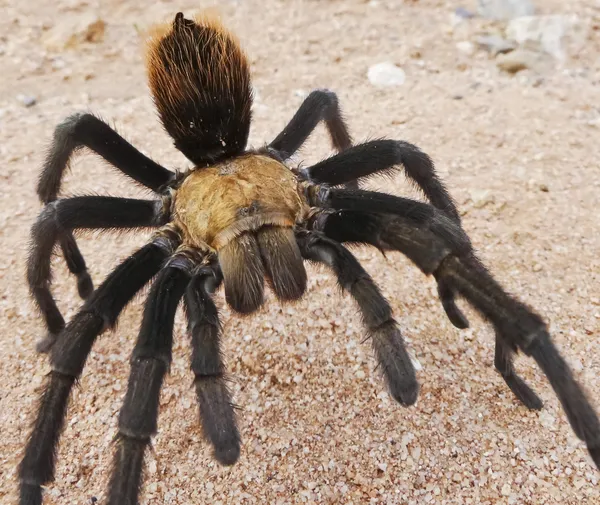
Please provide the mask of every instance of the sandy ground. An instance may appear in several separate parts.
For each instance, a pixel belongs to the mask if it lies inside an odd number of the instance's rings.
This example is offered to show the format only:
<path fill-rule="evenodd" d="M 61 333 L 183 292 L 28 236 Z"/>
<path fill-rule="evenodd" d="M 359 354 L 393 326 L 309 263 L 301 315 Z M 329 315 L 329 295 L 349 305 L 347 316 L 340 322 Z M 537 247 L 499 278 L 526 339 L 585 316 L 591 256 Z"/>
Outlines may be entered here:
<path fill-rule="evenodd" d="M 406 409 L 392 402 L 376 369 L 352 301 L 339 295 L 329 272 L 312 269 L 308 296 L 295 306 L 282 307 L 272 299 L 260 314 L 244 320 L 232 316 L 219 295 L 225 327 L 225 348 L 244 445 L 239 463 L 231 468 L 218 467 L 201 435 L 188 364 L 189 351 L 182 316 L 177 316 L 174 362 L 163 392 L 159 433 L 147 458 L 148 470 L 143 503 L 192 504 L 249 503 L 517 503 L 590 505 L 599 502 L 598 475 L 582 444 L 575 438 L 547 382 L 530 360 L 518 359 L 518 369 L 547 403 L 540 414 L 521 408 L 493 368 L 493 333 L 471 312 L 472 329 L 460 332 L 449 324 L 435 296 L 435 284 L 399 255 L 363 250 L 357 254 L 390 299 L 412 352 L 421 364 L 421 396 L 416 406 Z M 220 11 L 251 56 L 257 95 L 251 141 L 255 146 L 274 137 L 313 87 L 337 90 L 356 141 L 383 135 L 415 142 L 431 155 L 464 214 L 464 223 L 485 262 L 507 288 L 532 305 L 549 321 L 554 338 L 600 407 L 600 223 L 597 215 L 600 189 L 598 130 L 600 79 L 598 31 L 588 39 L 584 51 L 565 68 L 539 78 L 534 74 L 502 75 L 483 52 L 468 57 L 455 46 L 479 28 L 477 19 L 452 32 L 449 20 L 458 3 L 435 1 L 267 1 L 221 2 Z M 0 503 L 15 503 L 16 470 L 40 385 L 49 368 L 46 358 L 33 351 L 42 327 L 29 299 L 23 276 L 29 229 L 40 208 L 33 189 L 44 151 L 56 123 L 71 112 L 90 109 L 107 119 L 144 152 L 172 169 L 188 166 L 159 127 L 145 83 L 140 30 L 180 9 L 190 15 L 207 2 L 156 2 L 144 11 L 135 2 L 63 0 L 56 3 L 2 1 L 0 25 L 0 136 L 2 261 L 0 311 Z M 117 331 L 104 334 L 97 342 L 74 398 L 60 448 L 56 481 L 48 488 L 46 504 L 82 504 L 104 498 L 118 411 L 123 397 L 142 304 L 140 298 L 122 315 Z M 144 195 L 92 155 L 79 157 L 68 179 L 67 193 Z M 79 240 L 96 284 L 125 256 L 148 239 L 146 232 Z M 48 48 L 40 39 L 71 16 L 92 11 L 107 23 L 104 41 L 63 51 Z M 367 81 L 368 66 L 386 60 L 402 65 L 408 78 L 401 88 L 378 89 Z M 56 258 L 56 294 L 67 317 L 73 316 L 80 303 L 63 263 Z M 599 10 L 584 1 L 545 0 L 543 12 L 572 13 L 598 21 Z M 327 136 L 321 127 L 297 159 L 307 163 L 330 154 Z M 388 189 L 412 195 L 400 176 Z M 17 95 L 36 96 L 37 104 L 26 109 Z"/>

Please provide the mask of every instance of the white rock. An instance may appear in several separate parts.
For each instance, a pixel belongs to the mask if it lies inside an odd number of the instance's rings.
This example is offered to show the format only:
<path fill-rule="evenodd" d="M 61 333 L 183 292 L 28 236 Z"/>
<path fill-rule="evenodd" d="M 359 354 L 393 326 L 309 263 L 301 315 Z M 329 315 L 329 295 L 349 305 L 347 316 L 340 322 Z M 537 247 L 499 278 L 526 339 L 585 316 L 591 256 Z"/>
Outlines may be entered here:
<path fill-rule="evenodd" d="M 17 94 L 17 99 L 23 106 L 27 107 L 31 107 L 37 103 L 37 100 L 35 96 L 29 95 L 19 94 L 18 96 Z"/>
<path fill-rule="evenodd" d="M 538 50 L 548 53 L 558 60 L 565 60 L 567 53 L 567 47 L 572 54 L 582 48 L 587 36 L 587 28 L 576 15 L 571 16 L 555 15 L 548 15 L 544 16 L 525 16 L 512 20 L 508 25 L 506 32 L 508 38 L 529 49 Z"/>
<path fill-rule="evenodd" d="M 535 10 L 531 0 L 478 0 L 479 7 L 478 10 L 480 15 L 487 18 L 498 20 L 507 20 L 523 16 L 528 16 L 533 15 Z"/>
<path fill-rule="evenodd" d="M 461 41 L 456 44 L 457 49 L 463 53 L 467 55 L 471 56 L 475 53 L 476 49 L 475 45 L 472 42 L 468 41 Z"/>
<path fill-rule="evenodd" d="M 367 74 L 368 79 L 373 85 L 382 87 L 397 86 L 402 85 L 405 81 L 406 77 L 405 73 L 402 69 L 390 62 L 381 62 L 370 67 Z"/>

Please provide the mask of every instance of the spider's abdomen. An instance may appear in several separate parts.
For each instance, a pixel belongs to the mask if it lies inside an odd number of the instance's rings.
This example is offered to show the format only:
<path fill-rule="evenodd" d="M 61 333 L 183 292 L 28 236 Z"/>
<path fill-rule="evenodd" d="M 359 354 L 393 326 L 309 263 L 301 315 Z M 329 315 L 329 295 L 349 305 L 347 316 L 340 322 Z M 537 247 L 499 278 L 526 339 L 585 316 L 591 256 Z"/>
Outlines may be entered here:
<path fill-rule="evenodd" d="M 249 63 L 235 36 L 226 30 L 216 18 L 201 16 L 193 20 L 186 19 L 180 12 L 173 22 L 155 29 L 147 50 L 147 62 L 149 85 L 163 125 L 174 141 L 176 147 L 189 159 L 197 165 L 205 165 L 240 154 L 245 149 L 250 126 L 252 98 Z"/>
<path fill-rule="evenodd" d="M 308 205 L 298 186 L 298 182 L 294 174 L 280 162 L 263 155 L 248 154 L 192 173 L 185 179 L 174 195 L 173 222 L 183 233 L 185 246 L 203 249 L 209 247 L 217 252 L 223 273 L 227 301 L 237 312 L 246 313 L 254 311 L 262 304 L 264 278 L 267 277 L 274 292 L 282 300 L 298 299 L 304 292 L 306 285 L 306 274 L 301 255 L 294 236 L 293 225 L 307 216 Z"/>

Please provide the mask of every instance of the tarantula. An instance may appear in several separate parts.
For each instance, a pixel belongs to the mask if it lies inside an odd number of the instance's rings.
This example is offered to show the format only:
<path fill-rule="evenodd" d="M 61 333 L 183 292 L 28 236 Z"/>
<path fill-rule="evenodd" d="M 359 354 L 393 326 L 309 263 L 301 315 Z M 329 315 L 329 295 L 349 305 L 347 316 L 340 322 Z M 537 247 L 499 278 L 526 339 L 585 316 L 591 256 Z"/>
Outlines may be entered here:
<path fill-rule="evenodd" d="M 455 303 L 456 296 L 464 297 L 495 328 L 495 366 L 519 401 L 529 409 L 541 409 L 542 401 L 513 369 L 513 354 L 519 350 L 534 358 L 551 383 L 577 436 L 585 442 L 596 466 L 600 466 L 600 423 L 586 396 L 552 342 L 544 321 L 529 308 L 506 293 L 479 261 L 463 228 L 456 206 L 436 174 L 431 159 L 417 147 L 406 142 L 384 139 L 353 145 L 334 92 L 313 90 L 281 133 L 263 149 L 247 150 L 252 98 L 249 65 L 237 39 L 216 20 L 205 16 L 189 21 L 179 12 L 173 21 L 157 29 L 148 43 L 147 64 L 150 88 L 162 123 L 175 145 L 195 166 L 185 173 L 172 173 L 139 152 L 105 123 L 91 114 L 74 114 L 58 126 L 39 181 L 38 194 L 45 205 L 34 225 L 27 274 L 30 290 L 47 326 L 48 335 L 38 346 L 38 350 L 51 353 L 51 367 L 19 470 L 21 505 L 41 504 L 43 485 L 53 480 L 56 450 L 70 393 L 99 334 L 115 325 L 124 306 L 151 280 L 138 339 L 132 354 L 130 377 L 120 416 L 107 502 L 112 505 L 137 504 L 145 451 L 156 431 L 161 384 L 170 364 L 175 312 L 183 297 L 192 348 L 192 368 L 203 430 L 220 464 L 233 465 L 240 455 L 240 438 L 220 352 L 220 323 L 212 294 L 223 283 L 226 301 L 237 313 L 250 314 L 263 305 L 265 280 L 280 301 L 298 300 L 306 290 L 305 260 L 330 266 L 341 287 L 356 301 L 391 395 L 403 406 L 415 403 L 419 389 L 415 372 L 390 306 L 370 276 L 342 243 L 370 245 L 384 251 L 401 251 L 424 273 L 435 277 L 441 303 L 453 325 L 465 329 L 469 323 Z M 137 182 L 158 193 L 159 199 L 146 200 L 93 196 L 58 199 L 62 178 L 73 152 L 87 147 Z M 73 234 L 74 230 L 132 228 L 158 228 L 151 241 L 122 262 L 95 291 Z M 66 326 L 51 293 L 51 256 L 57 242 L 86 302 Z M 399 165 L 422 191 L 431 204 L 360 189 L 357 182 L 375 174 L 394 172 Z M 289 167 L 285 164 L 323 120 L 337 154 L 306 168 Z"/>

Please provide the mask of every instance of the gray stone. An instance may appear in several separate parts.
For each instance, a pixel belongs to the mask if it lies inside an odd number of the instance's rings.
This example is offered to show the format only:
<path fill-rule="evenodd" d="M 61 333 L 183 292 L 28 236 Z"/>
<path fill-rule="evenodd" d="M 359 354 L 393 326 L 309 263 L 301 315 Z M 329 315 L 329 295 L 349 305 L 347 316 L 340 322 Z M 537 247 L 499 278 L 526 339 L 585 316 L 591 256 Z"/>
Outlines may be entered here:
<path fill-rule="evenodd" d="M 478 0 L 479 8 L 479 14 L 487 18 L 498 20 L 508 20 L 522 16 L 529 16 L 534 14 L 535 10 L 533 3 L 529 0 Z"/>
<path fill-rule="evenodd" d="M 492 35 L 487 35 L 479 36 L 476 40 L 477 45 L 481 48 L 485 50 L 494 56 L 501 54 L 507 53 L 514 50 L 517 46 L 516 42 L 507 40 L 498 35 L 490 34 Z"/>
<path fill-rule="evenodd" d="M 457 7 L 455 10 L 454 14 L 458 17 L 464 19 L 469 19 L 474 17 L 475 15 L 474 13 L 463 7 Z"/>
<path fill-rule="evenodd" d="M 546 15 L 542 16 L 526 16 L 512 20 L 507 26 L 506 35 L 520 45 L 529 49 L 546 52 L 558 60 L 565 60 L 568 52 L 573 53 L 582 48 L 587 36 L 587 28 L 576 15 L 571 16 L 555 15 Z"/>
<path fill-rule="evenodd" d="M 37 102 L 36 96 L 20 94 L 17 97 L 18 101 L 24 106 L 28 108 L 34 106 Z"/>

